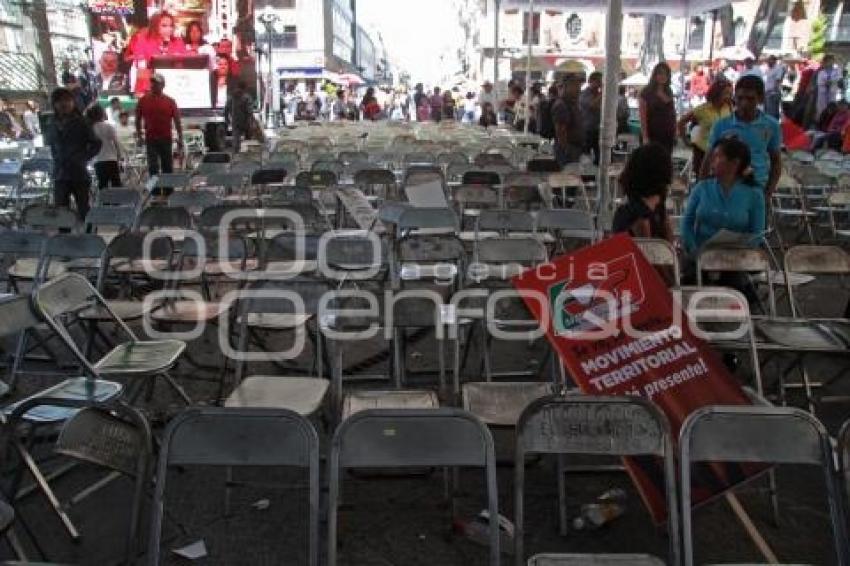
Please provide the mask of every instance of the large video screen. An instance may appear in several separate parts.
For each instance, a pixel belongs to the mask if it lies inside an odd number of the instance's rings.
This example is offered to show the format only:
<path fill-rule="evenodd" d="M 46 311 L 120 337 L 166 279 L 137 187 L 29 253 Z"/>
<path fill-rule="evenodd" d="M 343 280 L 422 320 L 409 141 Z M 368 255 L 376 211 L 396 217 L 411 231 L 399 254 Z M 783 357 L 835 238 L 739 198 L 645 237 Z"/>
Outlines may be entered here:
<path fill-rule="evenodd" d="M 223 108 L 228 93 L 239 80 L 253 93 L 256 87 L 253 17 L 253 0 L 87 0 L 92 13 L 92 51 L 95 63 L 97 89 L 103 95 L 131 94 L 138 97 L 149 91 L 152 73 L 161 73 L 165 78 L 165 92 L 174 98 L 182 109 Z"/>

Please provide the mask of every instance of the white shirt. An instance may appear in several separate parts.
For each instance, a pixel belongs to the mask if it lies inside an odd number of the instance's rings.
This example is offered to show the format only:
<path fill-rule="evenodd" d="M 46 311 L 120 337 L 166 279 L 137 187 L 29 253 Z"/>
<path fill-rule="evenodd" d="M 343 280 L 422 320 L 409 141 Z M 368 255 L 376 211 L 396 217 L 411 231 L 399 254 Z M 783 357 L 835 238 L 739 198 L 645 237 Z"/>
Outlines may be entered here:
<path fill-rule="evenodd" d="M 118 140 L 115 127 L 104 120 L 93 125 L 93 130 L 98 139 L 101 141 L 101 147 L 99 152 L 92 161 L 96 162 L 118 161 L 120 156 L 124 154 L 123 148 Z"/>
<path fill-rule="evenodd" d="M 819 116 L 830 102 L 838 100 L 839 90 L 838 82 L 841 78 L 842 74 L 838 67 L 834 66 L 830 69 L 822 68 L 817 72 L 817 104 L 816 108 L 817 116 Z"/>
<path fill-rule="evenodd" d="M 785 72 L 785 67 L 778 63 L 771 67 L 766 67 L 764 72 L 765 90 L 767 93 L 779 91 Z"/>

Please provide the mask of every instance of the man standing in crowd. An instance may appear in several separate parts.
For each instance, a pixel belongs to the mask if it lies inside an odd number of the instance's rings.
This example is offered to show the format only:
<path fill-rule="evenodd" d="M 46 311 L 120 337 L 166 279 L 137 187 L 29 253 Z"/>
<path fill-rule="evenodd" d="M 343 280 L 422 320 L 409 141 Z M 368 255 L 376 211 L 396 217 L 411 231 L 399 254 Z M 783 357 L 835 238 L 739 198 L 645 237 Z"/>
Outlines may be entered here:
<path fill-rule="evenodd" d="M 541 96 L 541 100 L 538 109 L 538 117 L 537 121 L 539 125 L 539 133 L 541 137 L 548 140 L 552 140 L 555 135 L 554 124 L 552 116 L 552 107 L 558 95 L 558 90 L 557 86 L 553 84 L 549 88 L 545 97 Z"/>
<path fill-rule="evenodd" d="M 482 90 L 479 92 L 477 101 L 479 109 L 479 115 L 483 109 L 483 108 L 486 103 L 490 103 L 493 108 L 496 108 L 497 104 L 496 96 L 493 90 L 493 84 L 489 81 L 485 80 L 482 86 Z"/>
<path fill-rule="evenodd" d="M 59 87 L 51 95 L 51 104 L 55 114 L 45 133 L 46 144 L 50 147 L 53 160 L 54 203 L 58 206 L 69 207 L 71 195 L 75 202 L 78 215 L 81 221 L 85 219 L 89 209 L 89 190 L 91 179 L 87 169 L 87 162 L 99 153 L 101 144 L 90 125 L 77 108 L 74 94 L 66 88 Z"/>
<path fill-rule="evenodd" d="M 781 171 L 781 133 L 779 122 L 774 118 L 759 110 L 759 105 L 764 102 L 765 87 L 761 78 L 751 75 L 745 75 L 739 79 L 735 86 L 735 110 L 733 114 L 717 121 L 713 127 L 708 142 L 708 148 L 713 148 L 719 139 L 734 137 L 745 143 L 750 148 L 752 173 L 756 184 L 766 191 L 766 196 L 772 194 L 778 182 Z M 709 177 L 711 159 L 704 159 L 701 167 L 700 178 Z"/>
<path fill-rule="evenodd" d="M 782 96 L 781 92 L 783 80 L 785 75 L 785 68 L 777 59 L 776 55 L 770 55 L 767 59 L 767 63 L 764 75 L 765 89 L 765 112 L 769 115 L 778 119 Z"/>
<path fill-rule="evenodd" d="M 585 140 L 585 153 L 592 154 L 594 163 L 598 165 L 600 152 L 599 148 L 602 96 L 602 72 L 596 71 L 590 74 L 586 88 L 580 93 L 579 105 L 583 122 Z"/>
<path fill-rule="evenodd" d="M 150 176 L 173 172 L 172 133 L 172 122 L 177 133 L 178 152 L 182 152 L 183 138 L 182 126 L 179 111 L 174 100 L 163 93 L 165 81 L 161 73 L 155 73 L 151 79 L 151 90 L 141 98 L 137 104 L 135 125 L 137 139 L 141 145 L 142 135 L 142 129 L 144 124 L 144 139 L 147 151 L 148 171 Z"/>
<path fill-rule="evenodd" d="M 835 64 L 834 56 L 830 54 L 826 54 L 823 58 L 820 68 L 816 73 L 814 82 L 816 89 L 816 106 L 815 121 L 819 120 L 824 110 L 830 102 L 834 102 L 838 99 L 841 88 L 842 76 L 841 70 Z"/>
<path fill-rule="evenodd" d="M 443 97 L 441 94 L 441 89 L 438 87 L 434 87 L 433 94 L 429 99 L 430 109 L 430 119 L 434 122 L 440 122 L 442 118 L 443 106 Z"/>
<path fill-rule="evenodd" d="M 239 153 L 241 148 L 241 142 L 249 128 L 253 114 L 253 109 L 254 105 L 253 100 L 247 91 L 247 87 L 244 81 L 238 80 L 224 108 L 225 120 L 229 121 L 232 131 L 232 145 L 234 154 Z"/>
<path fill-rule="evenodd" d="M 558 99 L 553 103 L 552 111 L 555 133 L 555 141 L 554 150 L 556 159 L 561 166 L 579 161 L 584 145 L 582 122 L 579 107 L 579 98 L 582 81 L 578 75 L 570 74 L 558 86 Z"/>

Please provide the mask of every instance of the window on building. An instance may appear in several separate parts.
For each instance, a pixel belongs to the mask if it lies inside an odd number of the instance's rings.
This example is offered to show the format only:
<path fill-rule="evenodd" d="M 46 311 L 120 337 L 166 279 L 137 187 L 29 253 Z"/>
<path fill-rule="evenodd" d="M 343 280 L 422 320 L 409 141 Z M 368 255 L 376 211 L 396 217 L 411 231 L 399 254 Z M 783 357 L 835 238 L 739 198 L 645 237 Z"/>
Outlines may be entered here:
<path fill-rule="evenodd" d="M 736 45 L 740 45 L 744 43 L 747 38 L 746 36 L 747 28 L 745 20 L 740 16 L 735 19 L 733 24 L 735 43 Z"/>
<path fill-rule="evenodd" d="M 573 13 L 569 17 L 566 22 L 566 31 L 569 38 L 573 40 L 577 40 L 581 34 L 582 30 L 582 21 L 578 14 Z"/>
<path fill-rule="evenodd" d="M 286 25 L 288 26 L 283 26 L 283 30 L 281 34 L 280 43 L 281 43 L 280 47 L 292 49 L 297 48 L 298 45 L 297 40 L 297 30 L 296 26 L 290 25 Z"/>
<path fill-rule="evenodd" d="M 523 35 L 522 42 L 525 46 L 529 44 L 536 45 L 540 45 L 540 31 L 541 15 L 538 11 L 533 13 L 531 18 L 531 29 L 529 30 L 529 12 L 522 12 L 523 24 Z"/>
<path fill-rule="evenodd" d="M 704 45 L 705 33 L 705 19 L 698 17 L 691 18 L 688 42 L 688 50 L 702 50 Z"/>
<path fill-rule="evenodd" d="M 783 47 L 783 40 L 784 36 L 785 22 L 788 17 L 788 1 L 780 0 L 779 4 L 777 8 L 778 11 L 774 26 L 769 35 L 765 47 L 766 49 L 777 50 L 781 50 Z"/>

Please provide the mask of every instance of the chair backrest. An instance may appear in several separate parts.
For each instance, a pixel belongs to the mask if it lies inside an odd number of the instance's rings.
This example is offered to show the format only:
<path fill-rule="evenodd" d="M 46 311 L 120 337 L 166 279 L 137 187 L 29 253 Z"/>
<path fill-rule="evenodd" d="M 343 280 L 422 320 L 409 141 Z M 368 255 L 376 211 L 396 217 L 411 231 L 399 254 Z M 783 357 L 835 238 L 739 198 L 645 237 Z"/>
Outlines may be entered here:
<path fill-rule="evenodd" d="M 670 268 L 673 272 L 675 286 L 679 287 L 681 283 L 679 265 L 678 255 L 672 244 L 666 240 L 658 238 L 635 238 L 634 241 L 652 266 L 659 267 Z"/>
<path fill-rule="evenodd" d="M 441 234 L 428 234 L 424 235 L 415 235 L 401 238 L 398 243 L 398 262 L 436 262 L 443 261 L 460 263 L 465 257 L 465 250 L 461 241 L 455 235 Z"/>
<path fill-rule="evenodd" d="M 311 167 L 311 171 L 328 171 L 333 173 L 338 176 L 342 175 L 345 170 L 345 166 L 342 162 L 335 160 L 316 160 Z"/>
<path fill-rule="evenodd" d="M 454 211 L 448 208 L 426 208 L 412 207 L 403 211 L 399 217 L 397 223 L 397 229 L 401 232 L 417 229 L 436 230 L 457 231 L 459 227 L 458 219 Z"/>
<path fill-rule="evenodd" d="M 107 256 L 110 260 L 115 259 L 123 259 L 130 260 L 147 258 L 150 259 L 170 259 L 174 251 L 174 244 L 170 237 L 163 235 L 157 237 L 150 242 L 147 251 L 145 248 L 145 234 L 138 232 L 123 233 L 118 235 L 109 242 L 106 252 Z"/>
<path fill-rule="evenodd" d="M 493 153 L 487 152 L 485 153 L 479 153 L 473 160 L 474 164 L 479 167 L 486 167 L 494 165 L 506 165 L 511 166 L 511 162 L 506 156 L 501 153 Z"/>
<path fill-rule="evenodd" d="M 327 188 L 336 185 L 338 181 L 338 175 L 332 171 L 324 170 L 318 171 L 302 171 L 296 176 L 295 185 L 299 187 L 318 188 Z"/>
<path fill-rule="evenodd" d="M 339 161 L 341 161 L 346 165 L 357 162 L 368 162 L 369 158 L 368 153 L 361 151 L 341 151 L 338 156 Z"/>
<path fill-rule="evenodd" d="M 187 188 L 191 185 L 192 179 L 191 173 L 162 173 L 157 175 L 150 185 L 150 189 L 158 189 L 167 188 L 180 189 Z"/>
<path fill-rule="evenodd" d="M 105 188 L 98 191 L 95 206 L 121 206 L 138 207 L 141 202 L 143 197 L 142 193 L 136 190 L 127 188 Z"/>
<path fill-rule="evenodd" d="M 36 316 L 31 307 L 29 295 L 17 295 L 0 299 L 0 337 L 14 336 L 23 331 L 33 328 L 39 324 L 39 320 Z"/>
<path fill-rule="evenodd" d="M 790 273 L 842 275 L 850 273 L 850 255 L 839 246 L 819 245 L 796 245 L 787 250 L 784 257 L 785 269 Z"/>
<path fill-rule="evenodd" d="M 684 544 L 684 564 L 690 566 L 694 564 L 691 513 L 691 466 L 701 462 L 726 462 L 816 465 L 823 468 L 838 563 L 843 563 L 846 550 L 846 535 L 837 484 L 830 438 L 823 424 L 811 414 L 797 408 L 765 406 L 712 406 L 699 409 L 688 417 L 681 428 L 679 441 L 680 483 L 682 491 L 682 520 Z"/>
<path fill-rule="evenodd" d="M 95 259 L 100 260 L 104 257 L 106 250 L 106 244 L 101 236 L 94 234 L 59 234 L 49 238 L 46 243 L 39 264 L 36 277 L 37 281 L 42 281 L 46 276 L 53 259 L 60 258 L 69 260 L 80 259 Z M 96 270 L 100 268 L 99 263 L 90 267 Z"/>
<path fill-rule="evenodd" d="M 315 429 L 308 420 L 294 412 L 283 409 L 256 409 L 204 408 L 186 410 L 170 422 L 165 432 L 160 453 L 154 497 L 148 555 L 151 564 L 158 564 L 159 560 L 168 469 L 177 466 L 256 466 L 269 467 L 290 466 L 309 469 L 309 501 L 310 511 L 308 545 L 308 565 L 318 566 L 319 478 L 319 440 Z"/>
<path fill-rule="evenodd" d="M 208 152 L 203 155 L 201 162 L 204 163 L 208 163 L 227 164 L 231 162 L 231 154 L 227 152 Z"/>
<path fill-rule="evenodd" d="M 525 266 L 532 266 L 546 261 L 547 257 L 545 246 L 538 240 L 534 238 L 489 238 L 478 241 L 476 245 L 476 258 L 478 262 L 494 264 L 507 263 L 516 263 Z"/>
<path fill-rule="evenodd" d="M 365 185 L 369 186 L 376 185 L 393 185 L 397 182 L 394 173 L 390 170 L 371 167 L 372 168 L 363 169 L 357 172 L 354 176 L 354 183 L 357 185 Z"/>
<path fill-rule="evenodd" d="M 197 220 L 197 225 L 199 229 L 206 230 L 214 230 L 218 228 L 226 218 L 229 221 L 226 227 L 228 230 L 240 232 L 256 230 L 259 220 L 259 210 L 253 207 L 236 204 L 218 204 L 204 208 Z"/>
<path fill-rule="evenodd" d="M 768 290 L 770 314 L 776 314 L 776 308 L 770 259 L 768 252 L 762 248 L 734 248 L 710 247 L 700 252 L 697 258 L 697 277 L 698 285 L 702 285 L 702 271 L 754 273 L 762 273 L 766 276 Z"/>
<path fill-rule="evenodd" d="M 517 427 L 514 492 L 515 498 L 515 553 L 520 560 L 523 555 L 523 531 L 524 463 L 527 454 L 566 454 L 608 456 L 657 456 L 663 458 L 663 469 L 668 512 L 670 564 L 677 564 L 680 553 L 674 447 L 669 424 L 663 413 L 647 399 L 629 396 L 609 397 L 577 395 L 550 395 L 532 402 L 521 414 Z"/>
<path fill-rule="evenodd" d="M 463 174 L 462 181 L 463 185 L 499 185 L 501 182 L 501 175 L 494 171 L 472 170 L 474 171 L 467 171 Z"/>
<path fill-rule="evenodd" d="M 207 162 L 202 162 L 197 165 L 193 171 L 194 175 L 202 177 L 211 174 L 228 172 L 230 165 L 229 163 Z"/>
<path fill-rule="evenodd" d="M 484 231 L 515 232 L 532 232 L 534 229 L 534 218 L 528 212 L 515 210 L 495 209 L 482 210 L 478 219 L 478 229 Z"/>
<path fill-rule="evenodd" d="M 454 201 L 464 208 L 494 208 L 499 206 L 499 193 L 496 188 L 486 185 L 462 185 L 454 188 Z"/>
<path fill-rule="evenodd" d="M 0 254 L 6 254 L 11 256 L 24 257 L 37 257 L 41 254 L 44 244 L 48 237 L 45 233 L 39 231 L 23 230 L 6 230 L 0 232 Z"/>
<path fill-rule="evenodd" d="M 433 153 L 422 151 L 413 151 L 404 155 L 403 163 L 405 166 L 418 165 L 432 165 L 437 163 L 436 158 Z"/>
<path fill-rule="evenodd" d="M 56 207 L 36 204 L 25 208 L 22 213 L 20 223 L 24 227 L 35 230 L 76 230 L 79 226 L 79 220 L 77 214 L 73 211 L 65 207 Z"/>
<path fill-rule="evenodd" d="M 328 565 L 335 566 L 337 549 L 337 506 L 342 478 L 341 471 L 350 468 L 458 466 L 480 467 L 485 469 L 489 515 L 494 518 L 498 516 L 498 500 L 494 448 L 492 437 L 487 427 L 473 415 L 463 410 L 451 408 L 432 409 L 371 409 L 358 412 L 341 423 L 334 434 L 331 448 L 329 480 L 330 491 L 329 498 Z M 499 522 L 493 519 L 490 523 L 490 566 L 498 566 L 500 562 L 499 539 Z"/>
<path fill-rule="evenodd" d="M 234 161 L 230 168 L 230 174 L 239 174 L 249 176 L 262 167 L 260 162 L 248 159 L 249 160 L 242 160 Z"/>
<path fill-rule="evenodd" d="M 269 197 L 269 204 L 312 204 L 313 200 L 312 189 L 302 186 L 285 186 L 276 189 Z"/>
<path fill-rule="evenodd" d="M 225 236 L 223 240 L 218 233 L 205 232 L 194 237 L 187 237 L 184 241 L 181 250 L 181 257 L 194 258 L 202 257 L 206 259 L 225 260 L 245 260 L 249 254 L 248 245 L 244 239 L 236 236 Z"/>
<path fill-rule="evenodd" d="M 137 208 L 130 206 L 95 206 L 90 209 L 85 220 L 85 225 L 88 227 L 115 226 L 122 230 L 130 229 L 135 225 L 137 218 Z"/>
<path fill-rule="evenodd" d="M 383 240 L 371 239 L 365 236 L 348 234 L 344 233 L 327 238 L 324 250 L 326 265 L 336 268 L 357 270 L 375 267 L 376 260 L 383 264 L 387 255 L 387 250 Z M 375 249 L 375 242 L 378 242 L 378 250 Z"/>
<path fill-rule="evenodd" d="M 149 230 L 163 228 L 190 229 L 192 226 L 192 217 L 189 211 L 183 207 L 152 207 L 143 210 L 138 220 L 137 224 L 138 230 Z"/>
<path fill-rule="evenodd" d="M 199 212 L 205 208 L 217 204 L 220 200 L 218 194 L 210 190 L 184 190 L 182 191 L 177 191 L 171 194 L 168 199 L 168 206 L 185 208 L 191 212 Z"/>
<path fill-rule="evenodd" d="M 556 160 L 549 158 L 535 158 L 528 161 L 526 167 L 526 171 L 537 173 L 552 173 L 561 171 L 561 166 Z"/>
<path fill-rule="evenodd" d="M 280 184 L 285 181 L 287 174 L 287 170 L 284 168 L 271 168 L 265 166 L 252 172 L 250 183 L 252 185 L 265 185 Z"/>
<path fill-rule="evenodd" d="M 454 165 L 459 165 L 464 166 L 469 165 L 469 161 L 467 157 L 461 153 L 449 152 L 440 153 L 437 157 L 437 163 L 441 165 L 445 165 L 449 166 Z"/>

